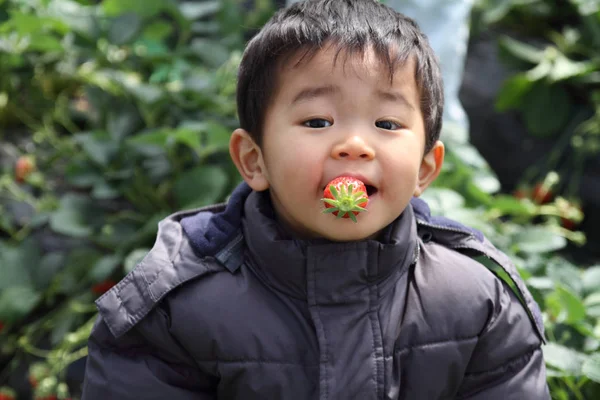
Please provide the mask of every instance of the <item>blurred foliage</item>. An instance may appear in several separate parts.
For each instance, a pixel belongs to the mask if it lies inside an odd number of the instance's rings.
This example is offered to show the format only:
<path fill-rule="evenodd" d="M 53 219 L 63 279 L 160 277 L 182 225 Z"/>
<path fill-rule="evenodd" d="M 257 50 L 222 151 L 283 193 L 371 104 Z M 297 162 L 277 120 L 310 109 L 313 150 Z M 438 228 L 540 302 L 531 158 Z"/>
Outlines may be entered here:
<path fill-rule="evenodd" d="M 568 197 L 577 197 L 586 162 L 600 156 L 600 2 L 596 0 L 482 0 L 480 6 L 478 16 L 475 20 L 475 29 L 497 28 L 510 32 L 499 41 L 500 55 L 507 66 L 518 72 L 505 82 L 497 100 L 496 106 L 498 111 L 517 110 L 521 116 L 529 134 L 536 138 L 552 140 L 554 149 L 522 175 L 523 185 L 534 182 L 548 171 L 559 171 L 570 174 L 555 186 L 554 191 Z"/>
<path fill-rule="evenodd" d="M 131 270 L 153 244 L 158 221 L 174 211 L 223 201 L 240 179 L 226 152 L 230 133 L 237 125 L 235 103 L 235 75 L 247 34 L 264 23 L 274 9 L 268 0 L 253 0 L 250 12 L 237 0 L 181 2 L 173 0 L 0 0 L 0 269 L 0 385 L 15 385 L 28 380 L 35 398 L 69 398 L 77 395 L 78 387 L 66 385 L 68 366 L 86 355 L 86 341 L 97 313 L 92 302 Z M 583 243 L 586 236 L 574 230 L 583 216 L 576 202 L 556 195 L 551 191 L 560 179 L 550 172 L 534 191 L 517 196 L 499 195 L 499 184 L 477 152 L 468 144 L 455 139 L 465 135 L 449 125 L 444 133 L 450 146 L 443 175 L 424 196 L 435 213 L 449 216 L 483 231 L 494 243 L 513 258 L 542 309 L 550 344 L 544 347 L 554 399 L 600 399 L 600 265 L 583 269 L 559 255 L 568 242 Z M 547 80 L 532 80 L 528 90 Z M 16 376 L 25 367 L 29 372 L 27 377 Z M 573 61 L 588 64 L 592 57 Z"/>
<path fill-rule="evenodd" d="M 237 125 L 234 97 L 237 67 L 248 30 L 262 25 L 273 11 L 269 1 L 255 0 L 252 13 L 244 11 L 237 0 L 182 2 L 167 0 L 107 0 L 103 1 L 45 0 L 0 0 L 0 123 L 2 128 L 0 162 L 0 335 L 0 387 L 22 365 L 29 362 L 32 356 L 48 360 L 45 380 L 36 379 L 35 396 L 56 395 L 70 363 L 86 354 L 85 344 L 95 316 L 93 300 L 131 270 L 152 245 L 158 221 L 177 209 L 196 207 L 222 201 L 240 180 L 228 157 L 229 134 Z"/>

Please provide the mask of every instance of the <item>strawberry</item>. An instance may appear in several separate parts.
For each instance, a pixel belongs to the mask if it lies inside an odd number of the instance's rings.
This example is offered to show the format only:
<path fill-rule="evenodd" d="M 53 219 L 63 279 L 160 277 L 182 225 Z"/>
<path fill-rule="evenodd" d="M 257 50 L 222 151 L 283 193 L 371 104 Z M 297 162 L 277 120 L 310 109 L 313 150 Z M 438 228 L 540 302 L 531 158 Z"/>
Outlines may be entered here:
<path fill-rule="evenodd" d="M 33 388 L 37 388 L 39 382 L 50 375 L 50 371 L 49 367 L 45 364 L 41 362 L 37 362 L 32 364 L 29 368 L 29 374 L 28 379 L 30 384 Z"/>
<path fill-rule="evenodd" d="M 33 172 L 35 168 L 35 164 L 34 159 L 30 156 L 22 156 L 17 159 L 15 166 L 15 178 L 18 183 L 23 183 L 28 176 Z"/>
<path fill-rule="evenodd" d="M 554 195 L 551 190 L 542 183 L 538 183 L 534 187 L 532 195 L 532 200 L 539 204 L 545 204 L 550 203 L 553 199 Z"/>
<path fill-rule="evenodd" d="M 94 294 L 98 295 L 102 295 L 103 294 L 113 287 L 116 283 L 113 279 L 108 279 L 92 286 L 91 290 Z"/>
<path fill-rule="evenodd" d="M 0 334 L 4 329 L 5 325 L 1 320 L 0 323 Z"/>
<path fill-rule="evenodd" d="M 329 182 L 324 191 L 324 196 L 323 200 L 326 208 L 323 213 L 331 213 L 339 218 L 350 218 L 357 223 L 356 215 L 362 211 L 366 211 L 366 207 L 369 201 L 365 184 L 361 181 L 355 178 L 345 176 L 341 176 Z"/>
<path fill-rule="evenodd" d="M 575 230 L 578 224 L 574 221 L 570 219 L 564 218 L 566 217 L 561 217 L 560 219 L 562 227 L 568 230 L 572 230 L 571 231 Z"/>
<path fill-rule="evenodd" d="M 7 387 L 0 387 L 0 400 L 14 400 L 16 399 L 16 395 L 15 391 Z"/>

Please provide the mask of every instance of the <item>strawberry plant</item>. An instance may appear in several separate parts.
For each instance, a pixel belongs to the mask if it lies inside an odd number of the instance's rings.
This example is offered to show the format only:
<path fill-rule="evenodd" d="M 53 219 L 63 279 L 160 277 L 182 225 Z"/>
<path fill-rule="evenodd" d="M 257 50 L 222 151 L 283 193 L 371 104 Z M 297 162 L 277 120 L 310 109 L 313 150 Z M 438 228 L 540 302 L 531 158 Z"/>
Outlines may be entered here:
<path fill-rule="evenodd" d="M 258 27 L 272 14 L 271 1 L 253 0 L 251 13 L 241 9 L 241 1 L 109 0 L 0 0 L 0 235 L 0 386 L 17 387 L 21 398 L 57 399 L 78 398 L 78 385 L 70 374 L 87 354 L 86 343 L 96 317 L 93 301 L 133 268 L 152 245 L 159 220 L 173 211 L 223 201 L 240 179 L 226 152 L 230 131 L 237 126 L 234 97 L 237 66 L 249 28 Z M 588 399 L 600 398 L 600 265 L 576 266 L 565 251 L 567 243 L 582 244 L 587 238 L 577 227 L 583 216 L 579 202 L 564 188 L 574 182 L 546 167 L 524 177 L 520 194 L 500 195 L 498 181 L 462 134 L 447 125 L 442 136 L 448 145 L 448 157 L 441 176 L 424 195 L 435 214 L 451 217 L 483 231 L 491 241 L 512 257 L 540 305 L 549 341 L 544 350 L 554 399 Z M 577 58 L 577 43 L 566 31 L 554 38 L 562 56 L 548 52 L 534 60 L 525 48 L 530 68 L 544 60 L 552 69 L 542 79 L 528 74 L 509 82 L 499 105 L 525 109 L 534 99 L 549 97 L 556 104 L 568 103 L 556 85 L 587 85 L 596 76 L 588 70 L 597 57 L 585 49 Z M 358 181 L 333 182 L 324 189 L 324 209 L 339 217 L 353 218 L 368 205 L 369 187 Z M 592 157 L 597 121 L 591 114 L 562 145 L 578 147 Z M 497 14 L 509 18 L 512 9 L 544 16 L 544 1 L 495 1 Z M 532 124 L 547 117 L 538 107 L 526 112 Z M 14 397 L 16 390 L 0 389 L 0 399 Z M 595 31 L 594 13 L 582 26 Z M 569 17 L 579 18 L 573 7 L 584 3 L 572 0 Z M 575 116 L 551 115 L 555 124 Z M 538 84 L 552 86 L 536 94 Z M 594 91 L 579 90 L 582 99 Z M 542 134 L 555 135 L 553 126 Z"/>
<path fill-rule="evenodd" d="M 69 379 L 69 366 L 86 355 L 86 340 L 96 315 L 93 301 L 131 270 L 152 245 L 158 221 L 175 210 L 222 201 L 240 179 L 228 158 L 228 136 L 236 124 L 234 93 L 237 66 L 248 29 L 259 26 L 273 13 L 270 1 L 247 2 L 254 10 L 246 13 L 238 0 L 210 1 L 140 0 L 121 1 L 31 0 L 1 0 L 0 9 L 0 227 L 0 384 L 15 384 L 22 395 L 34 398 L 67 398 L 72 394 L 64 390 Z M 44 375 L 27 366 L 43 362 Z M 24 369 L 30 369 L 29 376 L 16 376 Z"/>

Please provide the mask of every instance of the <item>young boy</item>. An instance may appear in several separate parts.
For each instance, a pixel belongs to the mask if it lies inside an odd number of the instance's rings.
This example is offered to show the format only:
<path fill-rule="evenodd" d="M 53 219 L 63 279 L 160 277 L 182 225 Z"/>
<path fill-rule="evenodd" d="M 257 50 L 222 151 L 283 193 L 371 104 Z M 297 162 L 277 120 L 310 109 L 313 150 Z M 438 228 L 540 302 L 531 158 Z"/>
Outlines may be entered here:
<path fill-rule="evenodd" d="M 240 67 L 237 100 L 241 128 L 231 134 L 230 154 L 245 182 L 235 190 L 227 204 L 175 214 L 160 223 L 156 245 L 134 271 L 96 302 L 101 314 L 90 338 L 83 399 L 245 399 L 411 399 L 530 400 L 549 399 L 542 354 L 543 328 L 538 309 L 509 260 L 478 233 L 452 221 L 431 217 L 425 204 L 417 198 L 439 174 L 445 153 L 440 134 L 443 98 L 440 70 L 429 44 L 414 22 L 373 0 L 309 0 L 279 11 L 248 45 Z M 368 210 L 357 215 L 357 223 L 324 212 L 323 191 L 330 181 L 343 175 L 364 181 L 369 197 Z M 512 280 L 509 286 L 476 259 L 505 270 Z"/>

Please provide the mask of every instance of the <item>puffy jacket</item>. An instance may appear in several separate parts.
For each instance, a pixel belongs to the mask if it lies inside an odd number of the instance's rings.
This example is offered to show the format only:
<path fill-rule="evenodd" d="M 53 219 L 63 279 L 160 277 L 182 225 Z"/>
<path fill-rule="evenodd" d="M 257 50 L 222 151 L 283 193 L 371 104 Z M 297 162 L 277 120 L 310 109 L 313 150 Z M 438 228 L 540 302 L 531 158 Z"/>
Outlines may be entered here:
<path fill-rule="evenodd" d="M 91 335 L 82 400 L 109 399 L 164 399 L 179 400 L 238 399 L 242 400 L 275 399 L 403 399 L 536 400 L 549 399 L 542 350 L 543 328 L 538 308 L 509 260 L 479 233 L 449 220 L 432 218 L 425 203 L 415 199 L 395 222 L 385 229 L 381 239 L 347 243 L 293 240 L 276 224 L 268 196 L 240 185 L 227 204 L 175 214 L 161 222 L 155 246 L 130 274 L 97 301 L 100 315 Z"/>

